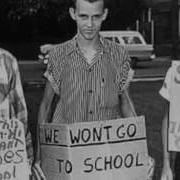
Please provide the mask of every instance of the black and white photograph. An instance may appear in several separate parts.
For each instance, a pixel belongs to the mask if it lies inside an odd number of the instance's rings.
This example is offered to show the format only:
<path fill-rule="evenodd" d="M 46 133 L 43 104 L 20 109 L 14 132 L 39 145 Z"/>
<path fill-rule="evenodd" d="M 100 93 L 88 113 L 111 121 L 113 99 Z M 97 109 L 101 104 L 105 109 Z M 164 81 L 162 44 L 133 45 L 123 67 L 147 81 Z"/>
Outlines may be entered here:
<path fill-rule="evenodd" d="M 175 0 L 0 0 L 0 180 L 135 180 L 180 180 L 180 65 L 180 0 Z"/>

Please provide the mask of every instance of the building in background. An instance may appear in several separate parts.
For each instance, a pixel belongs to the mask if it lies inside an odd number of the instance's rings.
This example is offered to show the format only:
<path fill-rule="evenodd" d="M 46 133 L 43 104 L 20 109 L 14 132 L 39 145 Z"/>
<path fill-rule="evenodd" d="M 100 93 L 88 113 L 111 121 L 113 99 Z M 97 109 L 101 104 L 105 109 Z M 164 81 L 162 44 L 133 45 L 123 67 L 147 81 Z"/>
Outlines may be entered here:
<path fill-rule="evenodd" d="M 143 34 L 143 31 L 147 33 L 147 36 L 149 36 L 149 39 L 153 39 L 154 44 L 156 48 L 156 52 L 160 55 L 170 55 L 175 54 L 177 53 L 179 48 L 180 24 L 180 1 L 178 0 L 142 0 L 145 4 L 141 17 L 139 21 L 142 26 L 140 26 L 140 30 Z M 149 21 L 153 22 L 153 26 L 149 27 L 149 25 L 147 25 Z"/>

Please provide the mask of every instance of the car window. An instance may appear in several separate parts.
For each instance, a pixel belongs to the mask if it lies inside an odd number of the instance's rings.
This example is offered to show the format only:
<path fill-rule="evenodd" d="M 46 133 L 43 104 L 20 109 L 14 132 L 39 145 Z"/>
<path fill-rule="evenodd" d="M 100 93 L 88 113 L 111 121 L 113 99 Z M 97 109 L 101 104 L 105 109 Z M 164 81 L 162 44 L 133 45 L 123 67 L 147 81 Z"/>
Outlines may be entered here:
<path fill-rule="evenodd" d="M 122 39 L 124 40 L 125 44 L 142 44 L 142 42 L 140 38 L 136 36 L 123 36 Z"/>
<path fill-rule="evenodd" d="M 113 41 L 113 37 L 104 37 L 107 39 Z"/>
<path fill-rule="evenodd" d="M 119 37 L 114 37 L 116 43 L 120 43 L 119 39 L 117 38 Z"/>
<path fill-rule="evenodd" d="M 119 37 L 106 37 L 104 38 L 108 39 L 112 41 L 115 41 L 116 43 L 120 43 L 119 39 L 117 38 Z"/>

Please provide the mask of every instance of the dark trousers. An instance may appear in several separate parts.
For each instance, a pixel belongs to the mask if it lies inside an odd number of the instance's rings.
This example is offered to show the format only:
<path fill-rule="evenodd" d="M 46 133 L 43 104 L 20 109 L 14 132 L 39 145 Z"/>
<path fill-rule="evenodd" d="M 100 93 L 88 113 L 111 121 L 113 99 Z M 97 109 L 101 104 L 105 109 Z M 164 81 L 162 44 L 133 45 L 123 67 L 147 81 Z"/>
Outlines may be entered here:
<path fill-rule="evenodd" d="M 175 154 L 177 155 L 176 156 L 174 164 L 175 180 L 180 180 L 180 152 L 179 152 Z"/>

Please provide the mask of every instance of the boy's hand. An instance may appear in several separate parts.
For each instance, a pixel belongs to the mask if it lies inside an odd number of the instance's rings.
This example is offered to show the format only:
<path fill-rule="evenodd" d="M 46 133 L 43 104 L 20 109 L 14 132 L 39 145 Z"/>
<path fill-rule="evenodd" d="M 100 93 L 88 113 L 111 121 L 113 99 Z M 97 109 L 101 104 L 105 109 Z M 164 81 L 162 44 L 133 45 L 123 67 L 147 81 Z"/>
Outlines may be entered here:
<path fill-rule="evenodd" d="M 172 170 L 169 165 L 164 165 L 162 170 L 161 179 L 159 180 L 173 180 L 173 175 Z"/>
<path fill-rule="evenodd" d="M 43 64 L 47 64 L 48 63 L 49 55 L 50 50 L 55 46 L 51 44 L 44 44 L 46 45 L 41 45 L 40 48 L 40 53 L 42 53 L 38 55 L 38 57 L 39 61 L 45 63 Z"/>
<path fill-rule="evenodd" d="M 44 54 L 50 53 L 48 52 L 55 46 L 51 44 L 44 44 L 46 45 L 41 45 L 40 48 L 40 52 Z"/>
<path fill-rule="evenodd" d="M 38 180 L 46 180 L 46 178 L 40 166 L 40 163 L 35 162 L 33 166 L 32 167 L 32 173 L 33 179 Z"/>

